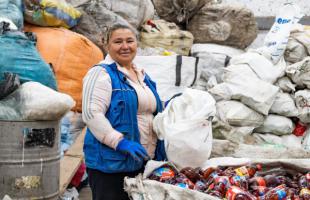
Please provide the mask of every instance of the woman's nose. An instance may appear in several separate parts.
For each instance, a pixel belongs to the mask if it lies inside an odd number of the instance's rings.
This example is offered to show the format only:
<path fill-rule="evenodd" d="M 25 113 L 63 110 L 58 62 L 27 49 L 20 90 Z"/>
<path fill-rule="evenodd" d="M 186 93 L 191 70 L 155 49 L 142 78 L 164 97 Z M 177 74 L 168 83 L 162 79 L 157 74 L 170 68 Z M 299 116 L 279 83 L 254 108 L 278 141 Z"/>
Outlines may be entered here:
<path fill-rule="evenodd" d="M 127 41 L 123 42 L 121 47 L 124 48 L 126 48 L 126 50 L 129 46 L 127 42 L 125 42 Z"/>

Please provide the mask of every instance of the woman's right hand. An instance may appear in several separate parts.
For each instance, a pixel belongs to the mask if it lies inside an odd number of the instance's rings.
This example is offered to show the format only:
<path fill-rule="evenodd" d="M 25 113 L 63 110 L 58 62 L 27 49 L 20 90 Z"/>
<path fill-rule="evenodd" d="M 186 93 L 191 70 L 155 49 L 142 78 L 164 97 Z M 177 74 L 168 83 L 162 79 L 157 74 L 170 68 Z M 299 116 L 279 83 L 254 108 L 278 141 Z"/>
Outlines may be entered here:
<path fill-rule="evenodd" d="M 125 139 L 122 139 L 118 144 L 116 148 L 116 150 L 122 152 L 126 154 L 128 153 L 129 154 L 136 160 L 140 162 L 142 162 L 149 159 L 149 157 L 146 151 L 142 145 L 136 142 Z"/>

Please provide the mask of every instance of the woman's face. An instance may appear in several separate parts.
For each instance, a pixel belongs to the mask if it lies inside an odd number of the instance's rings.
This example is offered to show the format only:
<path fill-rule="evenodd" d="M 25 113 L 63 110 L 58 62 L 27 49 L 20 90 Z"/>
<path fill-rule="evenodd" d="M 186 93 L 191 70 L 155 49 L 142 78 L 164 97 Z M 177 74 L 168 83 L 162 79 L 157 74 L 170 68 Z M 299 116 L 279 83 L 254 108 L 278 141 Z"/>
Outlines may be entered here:
<path fill-rule="evenodd" d="M 108 49 L 109 53 L 113 60 L 114 60 L 123 66 L 125 66 L 131 64 L 136 54 L 137 50 L 137 42 L 136 38 L 134 34 L 131 30 L 127 29 L 118 29 L 114 31 L 113 31 L 110 37 L 108 45 Z"/>

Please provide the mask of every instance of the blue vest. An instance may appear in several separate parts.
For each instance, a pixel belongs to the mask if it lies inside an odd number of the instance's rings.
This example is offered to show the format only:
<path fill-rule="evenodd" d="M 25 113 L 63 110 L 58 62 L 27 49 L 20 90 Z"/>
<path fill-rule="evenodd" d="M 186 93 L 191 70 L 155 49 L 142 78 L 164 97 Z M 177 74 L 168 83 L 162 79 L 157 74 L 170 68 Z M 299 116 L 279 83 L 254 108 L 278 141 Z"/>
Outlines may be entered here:
<path fill-rule="evenodd" d="M 123 73 L 117 70 L 117 65 L 114 63 L 110 65 L 101 64 L 100 66 L 104 67 L 110 76 L 112 85 L 112 93 L 110 105 L 105 115 L 111 124 L 113 128 L 125 135 L 124 138 L 140 143 L 140 135 L 137 120 L 138 100 L 137 95 L 133 87 L 129 83 Z M 84 150 L 86 166 L 90 168 L 99 170 L 106 173 L 130 172 L 138 170 L 143 167 L 143 163 L 135 161 L 129 154 L 125 154 L 115 150 L 103 144 L 96 139 L 88 128 L 87 129 L 84 142 Z M 156 91 L 156 85 L 146 74 L 144 81 L 151 90 L 156 98 L 157 108 L 155 114 L 162 111 L 162 105 L 159 96 Z"/>

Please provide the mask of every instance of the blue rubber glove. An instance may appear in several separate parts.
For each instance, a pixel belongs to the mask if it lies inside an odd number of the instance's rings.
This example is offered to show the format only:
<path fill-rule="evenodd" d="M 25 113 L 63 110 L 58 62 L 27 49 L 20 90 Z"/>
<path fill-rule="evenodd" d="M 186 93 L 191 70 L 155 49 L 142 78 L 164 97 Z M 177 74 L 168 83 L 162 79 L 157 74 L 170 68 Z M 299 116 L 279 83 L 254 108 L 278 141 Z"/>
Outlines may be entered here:
<path fill-rule="evenodd" d="M 146 151 L 142 145 L 136 142 L 125 139 L 122 139 L 118 144 L 116 148 L 116 150 L 121 152 L 130 154 L 134 159 L 140 162 L 142 162 L 149 159 L 149 157 Z"/>

